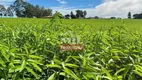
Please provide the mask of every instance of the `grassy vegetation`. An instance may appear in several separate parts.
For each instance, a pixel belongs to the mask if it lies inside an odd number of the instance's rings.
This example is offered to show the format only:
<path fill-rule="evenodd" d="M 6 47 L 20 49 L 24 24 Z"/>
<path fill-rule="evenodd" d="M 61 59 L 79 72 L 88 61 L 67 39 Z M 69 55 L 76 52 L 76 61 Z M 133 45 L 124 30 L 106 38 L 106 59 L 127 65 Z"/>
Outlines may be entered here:
<path fill-rule="evenodd" d="M 142 33 L 139 31 L 129 30 L 136 28 L 136 30 L 141 29 L 141 25 L 140 20 L 124 20 L 125 24 L 124 25 L 122 20 L 89 20 L 85 19 L 75 20 L 62 20 L 62 24 L 58 18 L 53 19 L 50 21 L 46 19 L 28 19 L 0 19 L 0 74 L 0 79 L 10 80 L 8 79 L 17 80 L 23 79 L 28 80 L 32 80 L 36 79 L 43 80 L 97 80 L 140 80 L 142 76 Z M 62 44 L 62 38 L 66 39 L 69 38 L 74 39 L 72 38 L 80 39 L 79 44 L 84 44 L 84 51 L 68 51 L 62 52 L 64 51 L 59 50 L 59 45 Z M 72 45 L 72 42 L 68 43 Z M 64 43 L 67 44 L 68 42 Z"/>
<path fill-rule="evenodd" d="M 106 26 L 121 25 L 124 21 L 124 23 L 129 29 L 130 30 L 136 29 L 137 30 L 141 30 L 142 28 L 141 29 L 142 22 L 141 24 L 142 20 L 140 19 L 121 19 L 123 20 L 119 19 L 114 20 L 116 19 L 70 19 L 72 20 L 68 19 L 62 19 L 63 24 L 69 24 L 67 25 L 78 24 L 80 25 L 81 24 L 85 24 L 90 25 L 96 28 L 99 27 Z M 14 26 L 19 25 L 30 24 L 39 25 L 37 26 L 45 25 L 49 23 L 50 19 L 39 19 L 23 18 L 17 18 L 19 19 L 15 18 L 1 18 L 0 21 L 1 24 L 4 24 L 8 26 Z"/>

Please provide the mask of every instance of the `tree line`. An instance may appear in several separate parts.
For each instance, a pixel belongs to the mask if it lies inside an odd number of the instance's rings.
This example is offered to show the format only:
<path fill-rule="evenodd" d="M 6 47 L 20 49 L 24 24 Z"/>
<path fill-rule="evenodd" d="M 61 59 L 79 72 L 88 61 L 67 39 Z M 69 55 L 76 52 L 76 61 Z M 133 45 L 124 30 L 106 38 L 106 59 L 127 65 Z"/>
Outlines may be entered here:
<path fill-rule="evenodd" d="M 76 10 L 76 14 L 75 15 L 72 10 L 71 13 L 66 15 L 65 16 L 66 19 L 70 19 L 68 18 L 74 19 L 81 18 L 85 18 L 87 14 L 87 11 L 86 10 L 82 11 L 84 10 Z"/>
<path fill-rule="evenodd" d="M 0 14 L 1 18 L 3 16 L 14 16 L 14 11 L 17 17 L 26 17 L 31 18 L 35 17 L 40 18 L 40 17 L 52 15 L 52 9 L 45 9 L 44 7 L 40 7 L 39 5 L 34 6 L 31 4 L 22 0 L 16 0 L 14 3 L 7 8 L 6 8 L 2 5 L 0 5 Z"/>
<path fill-rule="evenodd" d="M 133 15 L 134 19 L 142 19 L 142 13 L 138 13 L 140 14 L 135 14 Z"/>
<path fill-rule="evenodd" d="M 0 16 L 3 17 L 1 16 L 6 16 L 13 17 L 15 14 L 17 17 L 21 17 L 34 18 L 32 17 L 41 18 L 47 16 L 53 16 L 52 12 L 54 11 L 52 9 L 48 9 L 44 8 L 44 6 L 35 5 L 35 6 L 23 0 L 15 0 L 13 4 L 6 8 L 5 7 L 4 5 L 0 5 Z M 79 18 L 85 18 L 85 17 L 87 14 L 87 12 L 82 10 L 76 10 L 76 14 L 75 15 L 72 11 L 71 13 L 64 16 L 60 13 L 62 16 L 61 18 L 68 18 L 66 19 L 70 18 L 74 19 Z"/>
<path fill-rule="evenodd" d="M 3 16 L 13 16 L 13 6 L 11 4 L 7 9 L 2 5 L 0 5 L 0 14 L 1 18 Z"/>
<path fill-rule="evenodd" d="M 133 14 L 133 18 L 136 19 L 142 19 L 142 13 L 135 13 L 137 14 Z M 132 17 L 131 12 L 129 12 L 128 15 L 128 19 L 131 19 Z"/>

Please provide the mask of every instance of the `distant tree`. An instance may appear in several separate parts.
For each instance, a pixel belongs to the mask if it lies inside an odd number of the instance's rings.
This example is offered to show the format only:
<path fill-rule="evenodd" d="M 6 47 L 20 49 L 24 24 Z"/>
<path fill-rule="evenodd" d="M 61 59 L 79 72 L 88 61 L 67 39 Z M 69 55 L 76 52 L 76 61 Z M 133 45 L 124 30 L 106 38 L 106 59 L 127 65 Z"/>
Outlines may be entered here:
<path fill-rule="evenodd" d="M 71 18 L 71 19 L 75 19 L 77 17 L 73 14 L 72 10 L 70 14 Z"/>
<path fill-rule="evenodd" d="M 121 17 L 116 18 L 119 19 L 121 19 Z"/>
<path fill-rule="evenodd" d="M 23 0 L 16 0 L 13 4 L 15 12 L 16 12 L 17 17 L 24 17 L 25 15 L 24 16 L 25 7 L 27 3 L 28 2 L 24 2 Z"/>
<path fill-rule="evenodd" d="M 99 19 L 99 17 L 97 16 L 93 17 L 96 19 Z"/>
<path fill-rule="evenodd" d="M 139 18 L 139 14 L 135 14 L 133 15 L 134 19 L 138 19 Z"/>
<path fill-rule="evenodd" d="M 44 9 L 43 12 L 43 16 L 51 16 L 52 14 L 52 9 Z"/>
<path fill-rule="evenodd" d="M 83 11 L 81 10 L 76 10 L 76 18 L 84 18 L 84 16 L 85 16 Z"/>
<path fill-rule="evenodd" d="M 1 18 L 2 17 L 2 13 L 0 13 Z"/>
<path fill-rule="evenodd" d="M 86 17 L 87 13 L 86 9 L 83 13 L 84 15 L 84 19 Z"/>
<path fill-rule="evenodd" d="M 131 19 L 131 12 L 129 12 L 128 15 L 128 19 Z"/>
<path fill-rule="evenodd" d="M 87 14 L 87 11 L 80 10 L 76 10 L 76 18 L 85 18 Z"/>
<path fill-rule="evenodd" d="M 35 7 L 31 4 L 29 3 L 28 2 L 24 8 L 25 8 L 25 11 L 23 12 L 25 16 L 25 17 L 32 18 L 34 17 L 35 13 Z"/>
<path fill-rule="evenodd" d="M 0 15 L 2 18 L 2 15 L 6 14 L 4 13 L 6 10 L 6 8 L 2 5 L 0 5 Z"/>
<path fill-rule="evenodd" d="M 14 16 L 13 11 L 14 13 L 14 9 L 12 5 L 10 5 L 7 9 L 7 15 L 10 16 Z"/>
<path fill-rule="evenodd" d="M 133 15 L 134 19 L 142 19 L 142 13 L 138 13 L 140 14 L 135 14 Z"/>
<path fill-rule="evenodd" d="M 64 18 L 69 19 L 70 17 L 70 15 L 68 14 L 64 16 L 66 17 Z"/>
<path fill-rule="evenodd" d="M 35 17 L 40 18 L 41 16 L 41 10 L 39 5 L 36 5 L 35 8 Z"/>
<path fill-rule="evenodd" d="M 30 18 L 35 17 L 40 18 L 46 16 L 52 15 L 52 9 L 46 9 L 42 6 L 41 8 L 39 5 L 33 6 L 33 5 L 29 3 L 24 1 L 25 0 L 17 0 L 12 4 L 14 5 L 14 9 L 16 13 L 17 17 L 26 17 Z"/>
<path fill-rule="evenodd" d="M 80 13 L 81 15 L 80 10 L 76 10 L 76 18 L 80 18 L 81 17 Z"/>
<path fill-rule="evenodd" d="M 45 9 L 43 5 L 40 9 L 40 16 L 43 17 L 44 15 L 43 14 Z"/>
<path fill-rule="evenodd" d="M 109 19 L 116 19 L 116 17 L 112 17 Z"/>

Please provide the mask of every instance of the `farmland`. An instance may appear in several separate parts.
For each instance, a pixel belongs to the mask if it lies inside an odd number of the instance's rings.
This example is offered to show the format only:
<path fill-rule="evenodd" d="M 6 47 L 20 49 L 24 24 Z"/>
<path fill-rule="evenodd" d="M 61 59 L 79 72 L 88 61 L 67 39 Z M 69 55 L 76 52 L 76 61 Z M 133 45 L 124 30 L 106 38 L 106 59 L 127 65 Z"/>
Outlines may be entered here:
<path fill-rule="evenodd" d="M 96 28 L 97 27 L 103 26 L 107 26 L 120 25 L 124 22 L 124 23 L 128 28 L 129 26 L 129 30 L 134 30 L 132 29 L 141 30 L 142 20 L 138 19 L 129 19 L 131 20 L 127 19 L 115 19 L 117 20 L 113 19 L 71 19 L 73 20 L 67 19 L 62 19 L 63 24 L 69 24 L 67 25 L 78 24 L 85 24 L 90 25 Z M 23 18 L 17 18 L 19 19 L 15 18 L 14 19 L 8 18 L 1 18 L 0 21 L 0 23 L 10 26 L 20 25 L 29 24 L 41 25 L 48 24 L 48 22 L 51 20 L 49 19 L 39 19 Z"/>
<path fill-rule="evenodd" d="M 74 20 L 67 19 L 63 19 L 53 18 L 52 20 L 48 19 L 40 19 L 18 18 L 8 19 L 2 18 L 0 21 L 0 79 L 10 80 L 8 79 L 17 80 L 23 79 L 28 80 L 32 80 L 36 79 L 43 80 L 98 80 L 140 80 L 142 76 L 142 32 L 141 34 L 142 26 L 142 20 L 126 19 L 122 20 L 102 19 L 94 20 L 96 19 L 72 19 Z M 58 48 L 60 44 L 84 44 L 84 51 L 62 51 Z M 72 39 L 80 40 L 73 43 Z M 70 41 L 67 40 L 70 39 Z"/>

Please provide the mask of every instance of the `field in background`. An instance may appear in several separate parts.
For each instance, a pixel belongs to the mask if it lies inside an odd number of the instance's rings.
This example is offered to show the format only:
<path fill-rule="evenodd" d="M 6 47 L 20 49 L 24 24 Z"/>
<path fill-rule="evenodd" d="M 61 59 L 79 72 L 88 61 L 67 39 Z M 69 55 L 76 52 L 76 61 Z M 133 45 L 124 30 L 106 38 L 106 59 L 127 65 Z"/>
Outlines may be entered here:
<path fill-rule="evenodd" d="M 129 29 L 130 30 L 140 30 L 138 31 L 142 30 L 142 20 L 134 19 L 128 19 L 130 20 L 126 19 L 62 19 L 62 23 L 65 24 L 69 25 L 76 24 L 80 25 L 81 24 L 85 24 L 90 25 L 97 28 L 103 26 L 109 26 L 120 25 L 124 23 Z M 1 18 L 0 20 L 0 24 L 4 24 L 8 26 L 15 26 L 19 25 L 17 26 L 21 25 L 30 24 L 39 26 L 48 24 L 50 21 L 50 19 L 38 19 L 22 18 L 17 18 L 19 19 L 15 18 Z"/>

